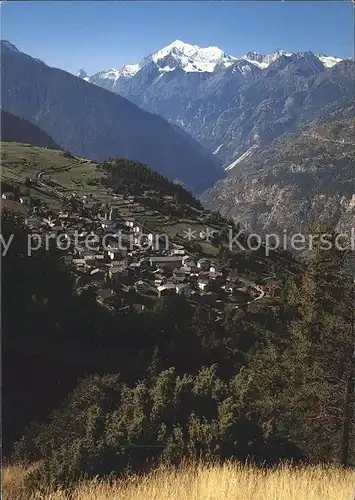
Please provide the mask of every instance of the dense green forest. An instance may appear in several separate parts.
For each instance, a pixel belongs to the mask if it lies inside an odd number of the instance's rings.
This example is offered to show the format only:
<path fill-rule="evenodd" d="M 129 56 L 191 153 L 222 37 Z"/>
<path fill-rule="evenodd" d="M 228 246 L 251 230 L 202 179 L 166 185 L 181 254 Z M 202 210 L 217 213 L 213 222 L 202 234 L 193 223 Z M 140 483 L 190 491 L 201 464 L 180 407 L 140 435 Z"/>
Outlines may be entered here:
<path fill-rule="evenodd" d="M 47 147 L 47 148 L 61 150 L 60 146 L 46 133 L 40 128 L 34 124 L 10 113 L 1 108 L 1 140 L 10 142 L 11 141 L 20 142 L 36 146 Z"/>
<path fill-rule="evenodd" d="M 131 311 L 112 312 L 99 306 L 90 290 L 80 295 L 74 293 L 72 276 L 62 263 L 56 250 L 38 251 L 29 258 L 26 253 L 27 233 L 20 219 L 5 214 L 2 219 L 2 235 L 5 242 L 12 233 L 14 237 L 2 264 L 3 409 L 4 455 L 19 460 L 41 460 L 40 466 L 30 474 L 27 480 L 28 487 L 72 483 L 84 473 L 90 476 L 142 469 L 162 459 L 174 463 L 186 457 L 234 458 L 272 464 L 283 458 L 301 461 L 349 464 L 355 462 L 354 382 L 354 282 L 348 271 L 348 254 L 344 251 L 317 248 L 311 252 L 294 273 L 284 277 L 281 298 L 269 304 L 226 311 L 219 320 L 212 311 L 201 306 L 194 307 L 184 298 L 176 295 L 161 299 L 153 309 L 138 313 Z M 234 255 L 233 266 L 246 265 L 246 254 Z"/>

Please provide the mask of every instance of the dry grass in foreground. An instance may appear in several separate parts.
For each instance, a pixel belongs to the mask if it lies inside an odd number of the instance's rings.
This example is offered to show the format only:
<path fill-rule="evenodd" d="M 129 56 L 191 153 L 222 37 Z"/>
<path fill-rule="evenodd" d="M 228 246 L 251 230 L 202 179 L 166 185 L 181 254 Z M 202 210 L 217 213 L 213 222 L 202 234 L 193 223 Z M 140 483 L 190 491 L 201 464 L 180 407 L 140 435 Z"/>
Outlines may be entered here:
<path fill-rule="evenodd" d="M 198 466 L 188 466 L 176 471 L 162 468 L 147 475 L 133 476 L 127 479 L 109 483 L 104 480 L 95 480 L 79 484 L 71 494 L 59 490 L 53 493 L 37 493 L 31 499 L 36 500 L 225 500 L 354 500 L 355 486 L 355 471 L 329 467 L 306 467 L 298 468 L 286 465 L 267 470 L 262 470 L 234 463 L 224 465 Z M 27 468 L 9 467 L 3 471 L 3 500 L 30 500 L 22 485 Z"/>

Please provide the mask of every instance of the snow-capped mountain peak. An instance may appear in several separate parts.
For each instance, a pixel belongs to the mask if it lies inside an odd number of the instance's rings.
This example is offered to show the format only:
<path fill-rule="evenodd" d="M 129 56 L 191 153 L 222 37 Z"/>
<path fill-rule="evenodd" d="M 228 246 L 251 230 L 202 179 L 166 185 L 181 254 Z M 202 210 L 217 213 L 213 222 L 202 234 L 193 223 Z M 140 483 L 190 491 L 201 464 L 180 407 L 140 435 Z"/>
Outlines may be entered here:
<path fill-rule="evenodd" d="M 329 68 L 333 66 L 343 60 L 343 59 L 338 57 L 330 56 L 327 55 L 322 53 L 317 55 L 318 59 L 322 62 L 325 67 Z"/>
<path fill-rule="evenodd" d="M 140 65 L 138 64 L 129 64 L 122 66 L 122 68 L 120 70 L 120 75 L 122 76 L 129 77 L 133 76 L 139 71 L 140 67 Z"/>
<path fill-rule="evenodd" d="M 163 75 L 168 72 L 181 71 L 185 73 L 213 73 L 232 66 L 232 74 L 253 74 L 253 66 L 263 70 L 282 56 L 291 57 L 289 56 L 303 57 L 305 53 L 296 53 L 279 50 L 270 53 L 248 52 L 241 56 L 237 57 L 227 54 L 219 47 L 213 46 L 201 47 L 197 45 L 193 45 L 177 39 L 160 49 L 143 58 L 138 64 L 127 64 L 118 69 L 108 69 L 89 77 L 83 69 L 77 75 L 85 80 L 113 91 L 124 83 L 124 81 L 132 78 L 143 68 L 151 68 L 151 75 Z M 343 59 L 323 54 L 315 55 L 326 68 L 330 68 Z"/>
<path fill-rule="evenodd" d="M 144 59 L 140 65 L 144 65 L 152 61 L 159 66 L 162 71 L 173 70 L 179 67 L 186 73 L 193 72 L 213 72 L 218 64 L 226 67 L 232 63 L 236 58 L 226 54 L 219 48 L 215 46 L 203 47 L 186 43 L 180 40 L 176 40 Z M 164 60 L 169 56 L 169 65 L 164 65 Z M 171 64 L 172 60 L 175 63 L 173 68 Z"/>
<path fill-rule="evenodd" d="M 279 50 L 274 52 L 265 54 L 257 52 L 248 52 L 241 57 L 246 60 L 263 69 L 267 68 L 268 66 L 282 56 L 290 57 L 296 53 Z M 321 61 L 324 66 L 328 68 L 333 66 L 342 60 L 342 58 L 331 56 L 324 54 L 319 54 L 315 56 Z M 298 53 L 299 57 L 305 53 Z"/>
<path fill-rule="evenodd" d="M 261 53 L 257 52 L 249 52 L 243 55 L 242 58 L 251 63 L 257 66 L 262 69 L 266 68 L 272 63 L 282 56 L 284 55 L 290 57 L 293 53 L 282 50 L 278 50 L 278 51 L 266 54 Z"/>
<path fill-rule="evenodd" d="M 115 85 L 118 80 L 122 78 L 127 79 L 131 78 L 138 72 L 140 68 L 140 64 L 133 64 L 131 65 L 124 65 L 119 69 L 111 68 L 100 72 L 95 74 L 88 79 L 91 83 L 100 84 L 100 82 L 105 82 L 104 87 L 111 90 Z"/>
<path fill-rule="evenodd" d="M 76 74 L 75 76 L 76 76 L 83 79 L 87 81 L 89 81 L 90 78 L 89 77 L 87 73 L 84 69 L 80 69 Z"/>
<path fill-rule="evenodd" d="M 105 76 L 107 79 L 116 81 L 121 75 L 119 69 L 111 68 L 108 69 L 103 71 L 99 73 L 101 77 Z"/>
<path fill-rule="evenodd" d="M 165 58 L 166 56 L 171 54 L 184 55 L 188 56 L 198 49 L 198 46 L 194 46 L 190 44 L 184 42 L 180 40 L 175 40 L 166 46 L 151 54 L 150 59 L 155 62 Z"/>

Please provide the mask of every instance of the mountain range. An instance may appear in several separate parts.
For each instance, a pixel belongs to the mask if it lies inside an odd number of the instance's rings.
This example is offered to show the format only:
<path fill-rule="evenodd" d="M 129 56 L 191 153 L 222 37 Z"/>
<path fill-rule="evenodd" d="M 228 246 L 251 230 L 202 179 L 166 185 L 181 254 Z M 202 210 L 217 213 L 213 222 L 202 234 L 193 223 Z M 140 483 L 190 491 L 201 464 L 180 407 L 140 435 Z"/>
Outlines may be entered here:
<path fill-rule="evenodd" d="M 200 192 L 209 187 L 221 177 L 222 172 L 218 160 L 210 155 L 192 138 L 173 124 L 169 124 L 164 118 L 140 109 L 125 98 L 87 82 L 65 71 L 47 66 L 41 61 L 21 52 L 11 42 L 1 41 L 1 68 L 2 72 L 1 91 L 1 103 L 2 109 L 41 128 L 58 145 L 76 155 L 99 161 L 112 157 L 121 157 L 137 160 L 172 179 L 182 183 L 195 192 Z"/>
<path fill-rule="evenodd" d="M 294 53 L 280 50 L 269 54 L 249 52 L 239 57 L 228 55 L 217 47 L 202 48 L 177 40 L 145 58 L 140 63 L 100 72 L 90 77 L 85 74 L 85 80 L 124 96 L 141 107 L 162 116 L 182 128 L 212 153 L 219 157 L 227 167 L 254 145 L 263 145 L 286 133 L 294 132 L 306 121 L 316 118 L 324 107 L 335 102 L 345 101 L 352 97 L 353 87 L 354 64 L 352 60 L 310 52 Z"/>
<path fill-rule="evenodd" d="M 197 193 L 208 207 L 234 217 L 250 227 L 261 231 L 280 230 L 281 226 L 300 227 L 318 216 L 331 219 L 340 227 L 352 212 L 354 175 L 351 168 L 353 144 L 347 136 L 347 130 L 353 131 L 354 108 L 349 104 L 354 96 L 354 61 L 333 56 L 278 51 L 271 54 L 247 53 L 240 57 L 231 56 L 216 47 L 201 48 L 177 41 L 144 58 L 139 64 L 99 73 L 90 78 L 83 69 L 75 76 L 50 66 L 19 51 L 11 43 L 2 41 L 2 109 L 41 128 L 59 148 L 70 150 L 73 154 L 100 161 L 112 157 L 124 157 L 140 161 Z M 335 185 L 338 193 L 331 191 Z"/>
<path fill-rule="evenodd" d="M 97 82 L 101 86 L 105 86 L 114 92 L 120 78 L 122 80 L 131 78 L 146 66 L 152 63 L 156 65 L 161 73 L 174 71 L 179 68 L 186 73 L 203 72 L 207 72 L 212 73 L 219 69 L 228 67 L 239 61 L 247 61 L 262 69 L 264 69 L 283 55 L 290 56 L 294 55 L 294 53 L 281 50 L 274 52 L 265 54 L 258 52 L 249 52 L 239 57 L 232 56 L 225 53 L 219 48 L 214 46 L 206 47 L 200 47 L 196 45 L 191 45 L 180 40 L 176 40 L 159 50 L 142 59 L 138 64 L 132 64 L 124 65 L 118 69 L 110 69 L 96 73 L 90 77 L 83 68 L 76 75 L 91 82 Z M 316 57 L 320 60 L 325 67 L 331 67 L 344 59 L 334 56 L 328 56 L 324 54 L 318 54 Z M 299 52 L 295 55 L 301 55 Z"/>

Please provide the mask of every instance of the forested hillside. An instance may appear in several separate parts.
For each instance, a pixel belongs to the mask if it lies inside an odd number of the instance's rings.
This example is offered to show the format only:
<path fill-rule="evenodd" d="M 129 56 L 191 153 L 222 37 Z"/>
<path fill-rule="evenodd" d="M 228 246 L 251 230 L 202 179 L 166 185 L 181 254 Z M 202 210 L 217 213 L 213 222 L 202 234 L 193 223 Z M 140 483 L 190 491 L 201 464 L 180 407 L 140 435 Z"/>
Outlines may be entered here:
<path fill-rule="evenodd" d="M 80 295 L 74 294 L 72 278 L 54 250 L 27 257 L 24 251 L 27 239 L 26 230 L 16 218 L 5 215 L 2 222 L 5 241 L 12 232 L 16 237 L 3 261 L 2 283 L 3 295 L 3 399 L 4 448 L 7 455 L 12 451 L 17 460 L 40 460 L 40 466 L 28 475 L 26 487 L 37 488 L 41 485 L 68 485 L 80 478 L 83 473 L 92 476 L 141 469 L 161 458 L 176 463 L 187 457 L 248 459 L 261 463 L 276 463 L 280 458 L 341 463 L 354 462 L 354 399 L 351 390 L 354 339 L 353 320 L 354 285 L 346 270 L 347 252 L 317 248 L 299 267 L 298 273 L 279 275 L 283 283 L 281 296 L 269 302 L 260 302 L 227 311 L 218 319 L 212 309 L 193 305 L 183 297 L 176 295 L 159 300 L 154 308 L 139 313 L 132 311 L 110 311 L 99 306 L 90 290 Z M 235 268 L 245 263 L 245 257 L 241 251 L 234 256 Z M 249 266 L 257 265 L 251 258 Z"/>
<path fill-rule="evenodd" d="M 184 202 L 194 207 L 202 209 L 201 203 L 179 184 L 171 181 L 166 177 L 155 172 L 150 168 L 132 160 L 116 159 L 109 159 L 102 164 L 102 168 L 107 174 L 107 178 L 104 182 L 105 186 L 113 189 L 117 192 L 122 192 L 136 196 L 142 196 L 146 192 L 152 191 L 153 196 L 170 196 L 182 203 Z"/>
<path fill-rule="evenodd" d="M 37 126 L 8 112 L 1 108 L 1 140 L 9 142 L 15 141 L 16 142 L 31 144 L 35 146 L 46 147 L 59 150 L 62 148 L 47 134 Z"/>

